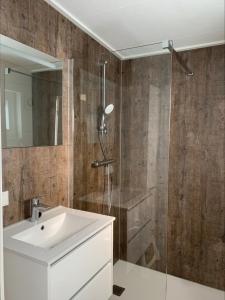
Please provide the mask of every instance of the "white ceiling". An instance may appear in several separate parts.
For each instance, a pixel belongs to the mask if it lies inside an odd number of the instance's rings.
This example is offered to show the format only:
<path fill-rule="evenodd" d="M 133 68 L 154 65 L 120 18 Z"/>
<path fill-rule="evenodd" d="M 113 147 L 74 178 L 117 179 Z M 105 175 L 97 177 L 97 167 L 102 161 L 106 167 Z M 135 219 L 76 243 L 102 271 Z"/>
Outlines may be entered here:
<path fill-rule="evenodd" d="M 111 50 L 116 50 L 166 40 L 173 40 L 175 49 L 179 50 L 195 48 L 224 43 L 224 0 L 45 0 L 50 4 L 60 11 L 77 25 L 105 46 Z M 138 56 L 160 50 L 154 50 L 143 48 L 133 53 L 130 51 L 122 54 L 123 59 L 132 56 Z"/>

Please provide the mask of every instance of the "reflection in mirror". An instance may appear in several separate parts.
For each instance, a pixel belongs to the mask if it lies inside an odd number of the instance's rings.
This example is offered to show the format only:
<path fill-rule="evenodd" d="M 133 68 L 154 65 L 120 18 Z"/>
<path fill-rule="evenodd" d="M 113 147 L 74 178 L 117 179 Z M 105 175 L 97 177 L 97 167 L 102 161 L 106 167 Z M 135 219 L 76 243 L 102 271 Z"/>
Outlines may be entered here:
<path fill-rule="evenodd" d="M 1 95 L 2 93 L 2 140 L 3 148 L 41 146 L 62 145 L 62 86 L 63 82 L 62 75 L 63 62 L 59 61 L 55 58 L 38 51 L 1 35 L 0 40 L 1 68 L 3 81 Z"/>

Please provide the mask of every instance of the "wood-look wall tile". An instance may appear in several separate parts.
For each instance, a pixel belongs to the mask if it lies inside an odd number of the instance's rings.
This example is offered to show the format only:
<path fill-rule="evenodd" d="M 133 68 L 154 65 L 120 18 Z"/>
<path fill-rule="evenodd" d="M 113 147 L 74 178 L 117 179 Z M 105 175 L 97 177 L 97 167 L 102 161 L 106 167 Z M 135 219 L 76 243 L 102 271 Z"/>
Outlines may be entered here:
<path fill-rule="evenodd" d="M 50 178 L 46 176 L 42 175 L 36 176 L 38 175 L 34 176 L 29 180 L 24 181 L 23 186 L 23 198 L 24 200 L 28 200 L 36 197 L 40 197 L 42 196 L 49 195 L 50 187 Z"/>
<path fill-rule="evenodd" d="M 1 33 L 18 41 L 26 44 L 33 47 L 33 37 L 34 39 L 33 33 L 30 29 L 30 0 L 26 0 L 22 1 L 18 0 L 10 0 L 6 1 L 2 0 L 0 3 L 0 23 Z"/>
<path fill-rule="evenodd" d="M 58 15 L 57 28 L 55 46 L 56 44 L 56 57 L 62 59 L 68 57 L 69 49 L 69 47 L 68 49 L 71 34 L 70 31 L 70 22 L 63 16 L 59 14 Z"/>
<path fill-rule="evenodd" d="M 30 0 L 30 23 L 31 31 L 33 32 L 34 36 L 34 48 L 35 48 L 41 51 L 49 54 L 51 53 L 49 48 L 50 44 L 49 33 L 49 6 L 45 1 L 41 0 Z"/>
<path fill-rule="evenodd" d="M 187 58 L 195 74 L 192 78 L 185 77 L 176 60 L 173 60 L 172 110 L 171 117 L 169 187 L 169 211 L 168 234 L 168 273 L 219 289 L 225 290 L 224 276 L 224 270 L 221 266 L 225 259 L 225 246 L 223 239 L 225 227 L 224 178 L 224 136 L 225 104 L 225 85 L 217 90 L 218 81 L 224 80 L 225 72 L 221 65 L 224 65 L 224 46 L 214 47 L 190 51 L 182 54 L 183 58 Z"/>
<path fill-rule="evenodd" d="M 49 164 L 49 154 L 50 148 L 48 147 L 31 147 L 29 148 L 25 148 L 23 152 L 23 160 L 24 172 L 23 177 L 24 175 L 24 180 L 29 180 L 37 176 L 44 174 L 48 174 L 50 165 Z"/>
<path fill-rule="evenodd" d="M 48 22 L 49 22 L 48 26 L 49 44 L 49 50 L 52 56 L 57 57 L 56 48 L 57 31 L 58 19 L 58 13 L 53 7 L 49 6 L 48 11 Z"/>

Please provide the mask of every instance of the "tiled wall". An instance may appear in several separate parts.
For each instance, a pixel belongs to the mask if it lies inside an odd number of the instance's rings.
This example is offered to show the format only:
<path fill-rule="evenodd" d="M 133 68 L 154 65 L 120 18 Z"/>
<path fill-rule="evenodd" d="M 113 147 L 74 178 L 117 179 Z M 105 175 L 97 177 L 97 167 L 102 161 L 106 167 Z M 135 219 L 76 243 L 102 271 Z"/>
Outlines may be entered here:
<path fill-rule="evenodd" d="M 224 139 L 225 125 L 225 71 L 224 66 L 225 46 L 216 46 L 182 53 L 183 59 L 187 61 L 194 73 L 194 77 L 187 77 L 174 58 L 173 63 L 172 105 L 171 126 L 169 182 L 169 211 L 168 234 L 168 272 L 174 275 L 219 289 L 225 290 L 225 184 L 224 171 L 225 149 Z"/>
<path fill-rule="evenodd" d="M 24 218 L 25 211 L 27 207 L 24 201 L 39 196 L 43 202 L 51 206 L 63 205 L 68 206 L 68 181 L 66 171 L 67 173 L 67 165 L 68 155 L 64 146 L 60 146 L 56 147 L 38 147 L 15 149 L 3 149 L 3 189 L 9 191 L 9 196 L 10 202 L 9 206 L 4 209 L 4 224 L 7 225 L 18 221 Z"/>

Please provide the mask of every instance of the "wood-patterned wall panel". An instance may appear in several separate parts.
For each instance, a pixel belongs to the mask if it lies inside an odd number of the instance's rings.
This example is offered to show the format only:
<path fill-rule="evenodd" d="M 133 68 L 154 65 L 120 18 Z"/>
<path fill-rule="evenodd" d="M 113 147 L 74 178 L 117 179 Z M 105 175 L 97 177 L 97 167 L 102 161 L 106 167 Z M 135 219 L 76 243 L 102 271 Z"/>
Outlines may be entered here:
<path fill-rule="evenodd" d="M 225 81 L 224 58 L 224 46 L 214 47 L 190 51 L 181 54 L 194 71 L 194 77 L 186 77 L 175 58 L 173 62 L 172 104 L 171 125 L 170 151 L 169 186 L 169 209 L 168 232 L 168 270 L 170 274 L 223 290 L 225 289 L 225 275 L 224 271 L 225 253 L 225 226 L 224 161 L 225 151 L 224 147 L 225 117 Z"/>

